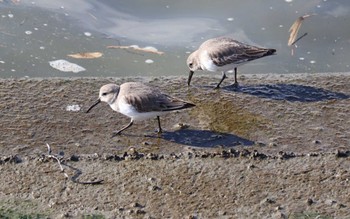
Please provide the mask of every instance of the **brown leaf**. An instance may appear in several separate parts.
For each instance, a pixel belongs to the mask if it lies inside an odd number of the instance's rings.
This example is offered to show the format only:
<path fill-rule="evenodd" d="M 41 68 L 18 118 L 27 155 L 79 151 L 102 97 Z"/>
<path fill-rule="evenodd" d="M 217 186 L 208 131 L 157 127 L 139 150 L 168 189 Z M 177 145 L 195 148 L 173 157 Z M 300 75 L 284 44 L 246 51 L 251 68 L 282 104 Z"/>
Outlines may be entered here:
<path fill-rule="evenodd" d="M 89 59 L 98 58 L 102 56 L 103 54 L 99 52 L 89 52 L 87 53 L 82 53 L 70 54 L 66 55 L 73 58 L 82 59 Z"/>
<path fill-rule="evenodd" d="M 289 33 L 290 31 L 290 36 L 288 42 L 288 46 L 294 45 L 296 42 L 297 41 L 301 39 L 303 37 L 307 35 L 305 34 L 301 37 L 297 39 L 296 39 L 300 28 L 302 23 L 303 22 L 305 18 L 312 16 L 310 15 L 303 15 L 305 16 L 298 17 L 291 27 L 290 26 Z"/>

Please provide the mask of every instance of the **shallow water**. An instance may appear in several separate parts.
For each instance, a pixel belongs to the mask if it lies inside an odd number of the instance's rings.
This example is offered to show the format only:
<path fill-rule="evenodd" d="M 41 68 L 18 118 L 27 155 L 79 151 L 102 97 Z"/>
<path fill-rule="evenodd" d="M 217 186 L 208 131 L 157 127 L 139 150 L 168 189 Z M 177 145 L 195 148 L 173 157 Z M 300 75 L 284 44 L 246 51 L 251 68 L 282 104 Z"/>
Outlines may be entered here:
<path fill-rule="evenodd" d="M 0 50 L 0 78 L 29 76 L 27 77 L 114 76 L 120 77 L 131 76 L 154 76 L 187 75 L 188 70 L 185 63 L 188 55 L 205 40 L 217 36 L 230 36 L 244 42 L 277 49 L 277 55 L 254 61 L 239 68 L 240 73 L 266 73 L 271 72 L 282 73 L 305 72 L 344 72 L 350 70 L 348 59 L 350 52 L 350 30 L 348 26 L 350 19 L 350 2 L 345 0 L 312 0 L 308 1 L 296 0 L 275 1 L 271 0 L 261 1 L 250 0 L 246 1 L 192 1 L 149 0 L 145 1 L 111 1 L 105 0 L 97 1 L 89 0 L 49 1 L 39 0 L 33 1 L 23 0 L 0 3 Z M 288 30 L 296 19 L 306 14 L 315 14 L 304 21 L 298 35 L 308 34 L 298 42 L 293 55 L 291 55 L 291 48 L 287 46 L 289 35 Z M 48 62 L 58 59 L 64 59 L 84 67 L 86 71 L 78 73 L 61 72 L 51 67 Z M 165 53 L 160 55 L 137 51 L 105 48 L 111 45 L 129 46 L 135 44 L 141 47 L 152 46 Z M 102 58 L 90 59 L 76 59 L 66 56 L 74 52 L 103 52 Z"/>

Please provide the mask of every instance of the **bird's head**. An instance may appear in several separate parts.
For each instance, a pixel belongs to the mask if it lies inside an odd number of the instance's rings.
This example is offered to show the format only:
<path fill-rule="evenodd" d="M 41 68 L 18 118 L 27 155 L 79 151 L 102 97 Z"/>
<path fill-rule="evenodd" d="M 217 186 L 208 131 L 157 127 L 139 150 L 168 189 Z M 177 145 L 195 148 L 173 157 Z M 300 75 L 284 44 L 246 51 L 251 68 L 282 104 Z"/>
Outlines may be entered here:
<path fill-rule="evenodd" d="M 105 102 L 109 104 L 112 104 L 116 99 L 119 93 L 119 86 L 118 86 L 115 84 L 106 84 L 100 88 L 98 100 L 91 106 L 90 107 L 86 112 L 87 113 L 93 108 L 101 102 Z"/>

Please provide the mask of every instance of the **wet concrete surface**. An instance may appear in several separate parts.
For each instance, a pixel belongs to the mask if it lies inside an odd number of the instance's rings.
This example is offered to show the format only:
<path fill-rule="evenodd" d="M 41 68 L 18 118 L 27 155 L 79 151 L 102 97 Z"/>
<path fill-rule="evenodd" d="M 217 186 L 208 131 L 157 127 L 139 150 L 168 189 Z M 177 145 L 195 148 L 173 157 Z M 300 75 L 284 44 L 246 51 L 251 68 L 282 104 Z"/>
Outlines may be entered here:
<path fill-rule="evenodd" d="M 344 218 L 350 215 L 349 185 L 350 115 L 350 76 L 347 72 L 337 74 L 241 75 L 239 88 L 230 88 L 228 78 L 221 90 L 213 89 L 220 77 L 195 77 L 191 87 L 186 87 L 186 78 L 179 77 L 149 78 L 9 79 L 0 79 L 1 109 L 0 169 L 2 174 L 0 196 L 2 200 L 0 214 L 6 214 L 12 210 L 29 215 L 39 213 L 52 217 L 79 217 L 90 214 L 107 217 L 152 218 L 168 217 L 227 218 L 233 217 L 256 218 L 296 218 L 306 215 Z M 107 83 L 114 82 L 118 84 L 127 81 L 143 81 L 159 88 L 168 94 L 197 104 L 194 108 L 173 113 L 160 118 L 165 132 L 159 138 L 154 131 L 157 127 L 156 119 L 136 123 L 122 135 L 112 138 L 111 133 L 129 122 L 128 118 L 113 111 L 105 104 L 101 104 L 88 114 L 84 111 L 97 99 L 99 87 Z M 47 157 L 46 142 L 52 147 L 53 153 L 60 154 L 68 179 L 63 176 L 56 161 Z M 80 181 L 103 179 L 100 185 L 83 185 L 72 181 L 78 169 Z M 77 111 L 67 111 L 67 106 L 78 105 L 81 109 Z"/>

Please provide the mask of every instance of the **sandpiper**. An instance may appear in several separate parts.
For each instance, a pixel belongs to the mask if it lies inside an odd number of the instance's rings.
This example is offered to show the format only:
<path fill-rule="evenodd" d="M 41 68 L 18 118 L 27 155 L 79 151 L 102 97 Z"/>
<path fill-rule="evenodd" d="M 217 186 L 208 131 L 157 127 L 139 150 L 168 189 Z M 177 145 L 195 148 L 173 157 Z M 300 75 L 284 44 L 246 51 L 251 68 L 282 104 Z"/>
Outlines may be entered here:
<path fill-rule="evenodd" d="M 163 115 L 171 111 L 179 110 L 194 107 L 195 105 L 167 95 L 161 92 L 157 89 L 138 82 L 128 82 L 122 84 L 119 86 L 115 84 L 107 84 L 101 87 L 99 93 L 99 99 L 85 112 L 87 113 L 94 107 L 101 102 L 105 102 L 109 104 L 112 109 L 124 115 L 128 116 L 132 120 L 128 124 L 119 130 L 113 133 L 112 137 L 119 134 L 123 131 L 132 126 L 134 121 L 144 120 L 149 118 L 156 117 L 158 121 L 158 133 L 162 132 L 159 116 Z"/>
<path fill-rule="evenodd" d="M 197 50 L 190 54 L 187 60 L 187 66 L 189 67 L 190 71 L 188 79 L 188 86 L 190 84 L 194 71 L 201 70 L 205 70 L 213 72 L 222 71 L 222 77 L 216 88 L 220 88 L 220 85 L 226 77 L 226 72 L 230 70 L 234 70 L 235 76 L 235 81 L 233 85 L 238 86 L 237 75 L 237 67 L 247 62 L 266 56 L 273 55 L 276 51 L 275 49 L 271 49 L 263 48 L 242 43 L 233 39 L 226 37 L 219 37 L 205 41 Z"/>

